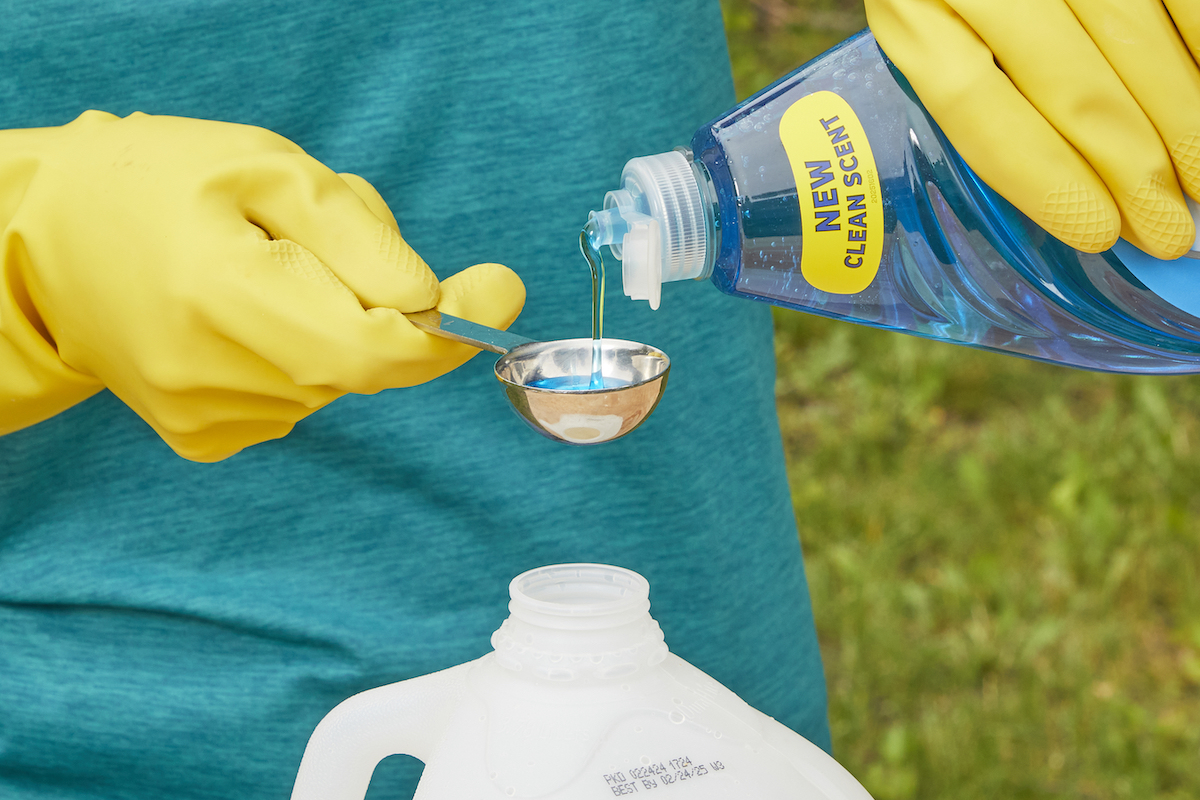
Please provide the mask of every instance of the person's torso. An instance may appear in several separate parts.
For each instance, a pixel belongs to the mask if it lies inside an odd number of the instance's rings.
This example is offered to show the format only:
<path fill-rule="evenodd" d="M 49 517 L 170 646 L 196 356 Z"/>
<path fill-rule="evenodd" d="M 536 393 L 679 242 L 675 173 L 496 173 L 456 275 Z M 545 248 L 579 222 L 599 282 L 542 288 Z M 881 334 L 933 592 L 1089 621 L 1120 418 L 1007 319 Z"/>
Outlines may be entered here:
<path fill-rule="evenodd" d="M 292 434 L 211 466 L 178 459 L 138 417 L 107 393 L 0 441 L 0 712 L 19 743 L 0 748 L 0 786 L 18 798 L 279 796 L 289 785 L 308 733 L 327 709 L 351 692 L 448 666 L 486 653 L 488 636 L 504 617 L 508 579 L 527 568 L 560 561 L 604 561 L 640 570 L 654 586 L 654 612 L 674 649 L 769 713 L 825 745 L 824 692 L 775 421 L 770 317 L 766 308 L 723 296 L 704 282 L 673 287 L 658 313 L 626 300 L 610 275 L 604 333 L 657 345 L 674 360 L 668 390 L 654 416 L 629 438 L 599 447 L 568 447 L 539 438 L 508 409 L 486 353 L 429 385 L 341 399 L 300 423 Z M 408 241 L 441 277 L 483 260 L 506 263 L 525 280 L 529 301 L 512 330 L 537 339 L 588 335 L 591 279 L 578 249 L 578 231 L 631 157 L 670 149 L 733 101 L 719 9 L 715 2 L 331 3 L 55 2 L 21 4 L 0 33 L 0 126 L 62 125 L 87 108 L 201 117 L 260 125 L 287 136 L 334 169 L 360 174 L 381 190 Z M 766 645 L 778 657 L 742 662 L 735 653 Z M 720 598 L 737 587 L 744 600 L 729 608 Z"/>

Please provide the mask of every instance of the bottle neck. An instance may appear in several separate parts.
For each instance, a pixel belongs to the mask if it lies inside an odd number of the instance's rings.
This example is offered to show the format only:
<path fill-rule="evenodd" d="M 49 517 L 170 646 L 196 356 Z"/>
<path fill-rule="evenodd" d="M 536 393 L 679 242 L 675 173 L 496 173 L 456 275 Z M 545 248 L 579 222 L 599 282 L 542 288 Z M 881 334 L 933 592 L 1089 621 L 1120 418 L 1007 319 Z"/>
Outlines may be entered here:
<path fill-rule="evenodd" d="M 697 280 L 704 280 L 710 278 L 713 272 L 717 255 L 720 250 L 720 243 L 719 209 L 716 189 L 708 169 L 702 161 L 695 159 L 688 150 L 688 162 L 692 169 L 704 216 L 704 230 L 705 254 L 702 268 L 699 274 L 692 276 Z"/>
<path fill-rule="evenodd" d="M 544 567 L 519 575 L 510 585 L 510 616 L 491 637 L 498 665 L 536 679 L 561 682 L 583 679 L 620 679 L 661 662 L 668 653 L 661 630 L 649 613 L 649 583 L 636 572 L 600 564 L 572 564 Z"/>

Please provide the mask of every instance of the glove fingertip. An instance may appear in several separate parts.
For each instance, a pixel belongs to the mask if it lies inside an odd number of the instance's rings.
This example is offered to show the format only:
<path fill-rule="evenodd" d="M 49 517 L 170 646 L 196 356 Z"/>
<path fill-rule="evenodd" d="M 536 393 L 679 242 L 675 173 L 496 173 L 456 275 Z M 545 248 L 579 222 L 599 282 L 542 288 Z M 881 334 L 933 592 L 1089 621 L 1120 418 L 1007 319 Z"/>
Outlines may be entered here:
<path fill-rule="evenodd" d="M 439 311 L 493 327 L 505 329 L 514 322 L 522 310 L 526 299 L 526 288 L 517 273 L 504 265 L 493 263 L 484 263 L 472 266 L 448 278 L 441 283 L 441 297 L 437 306 Z"/>
<path fill-rule="evenodd" d="M 1150 176 L 1128 193 L 1121 208 L 1125 214 L 1122 235 L 1133 244 L 1154 257 L 1167 260 L 1179 258 L 1186 254 L 1196 242 L 1196 228 L 1192 213 L 1177 186 L 1169 185 L 1158 176 Z"/>
<path fill-rule="evenodd" d="M 1040 226 L 1053 236 L 1074 249 L 1089 253 L 1097 253 L 1112 248 L 1121 231 L 1120 216 L 1116 203 L 1108 193 L 1080 182 L 1072 181 L 1052 188 L 1046 195 L 1037 221 Z"/>
<path fill-rule="evenodd" d="M 372 302 L 371 305 L 387 305 L 403 312 L 424 310 L 434 307 L 439 301 L 442 292 L 438 279 L 420 255 L 404 241 L 399 232 L 385 224 L 381 224 L 378 233 L 378 262 L 390 267 L 374 274 L 361 274 L 363 295 L 364 300 L 382 300 L 386 302 Z M 368 292 L 368 286 L 373 286 L 375 292 Z"/>

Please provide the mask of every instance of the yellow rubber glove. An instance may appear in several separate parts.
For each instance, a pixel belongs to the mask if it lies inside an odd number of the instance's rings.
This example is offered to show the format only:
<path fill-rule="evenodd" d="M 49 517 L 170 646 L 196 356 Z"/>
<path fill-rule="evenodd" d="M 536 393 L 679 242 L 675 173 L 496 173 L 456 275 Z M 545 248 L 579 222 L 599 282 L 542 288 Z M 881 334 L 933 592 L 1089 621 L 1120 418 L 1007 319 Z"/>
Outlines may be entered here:
<path fill-rule="evenodd" d="M 1156 258 L 1177 258 L 1195 241 L 1195 230 L 1180 188 L 1200 201 L 1200 2 L 1189 0 L 1115 0 L 865 0 L 869 24 L 883 50 L 901 70 L 964 160 L 993 188 L 1050 233 L 1076 249 L 1094 253 L 1111 247 L 1119 234 Z"/>
<path fill-rule="evenodd" d="M 524 287 L 515 273 L 497 264 L 476 265 L 440 283 L 422 260 L 405 244 L 384 201 L 363 178 L 333 173 L 284 137 L 253 126 L 136 114 L 124 119 L 91 110 L 64 127 L 0 132 L 0 435 L 40 422 L 107 387 L 145 419 L 178 454 L 196 461 L 217 461 L 257 442 L 285 436 L 297 421 L 347 392 L 367 393 L 429 381 L 468 360 L 477 350 L 417 331 L 401 314 L 432 308 L 499 328 L 509 326 L 524 305 Z"/>

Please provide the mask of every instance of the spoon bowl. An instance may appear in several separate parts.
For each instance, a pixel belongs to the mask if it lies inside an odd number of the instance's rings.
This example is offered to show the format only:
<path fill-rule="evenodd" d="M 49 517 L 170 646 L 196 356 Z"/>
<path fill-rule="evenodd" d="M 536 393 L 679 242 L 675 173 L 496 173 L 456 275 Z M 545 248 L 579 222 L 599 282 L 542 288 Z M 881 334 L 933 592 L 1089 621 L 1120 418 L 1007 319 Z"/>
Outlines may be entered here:
<path fill-rule="evenodd" d="M 533 429 L 552 440 L 575 445 L 588 445 L 611 441 L 632 432 L 654 411 L 665 389 L 671 361 L 663 351 L 641 343 L 611 339 L 600 339 L 601 385 L 593 385 L 594 339 L 586 338 L 539 342 L 434 311 L 405 314 L 412 323 L 423 331 L 501 354 L 493 369 L 512 407 Z"/>

